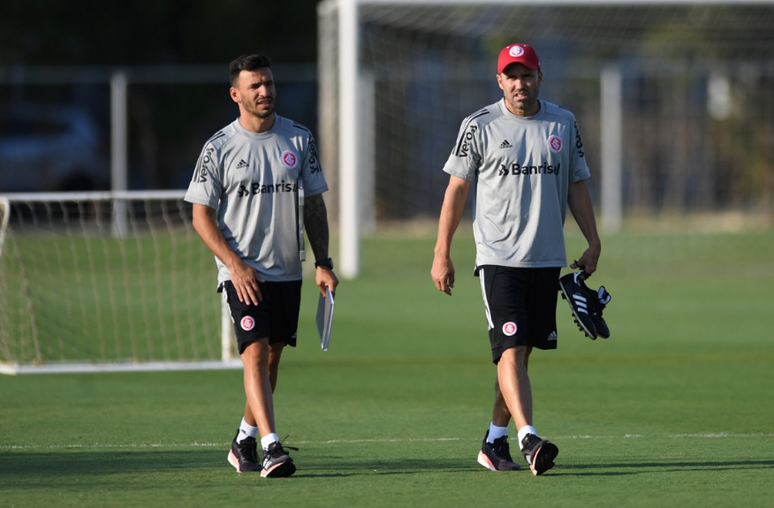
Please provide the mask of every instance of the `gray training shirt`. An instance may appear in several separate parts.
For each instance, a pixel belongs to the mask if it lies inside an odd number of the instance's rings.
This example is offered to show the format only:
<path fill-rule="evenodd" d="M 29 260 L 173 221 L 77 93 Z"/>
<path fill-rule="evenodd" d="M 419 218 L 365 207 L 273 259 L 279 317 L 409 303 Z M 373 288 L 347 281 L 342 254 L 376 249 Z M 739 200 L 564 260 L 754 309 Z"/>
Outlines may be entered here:
<path fill-rule="evenodd" d="M 237 119 L 214 135 L 204 146 L 185 197 L 185 201 L 206 206 L 217 210 L 217 223 L 229 246 L 266 281 L 288 281 L 302 279 L 300 223 L 298 201 L 299 187 L 303 188 L 303 196 L 309 197 L 329 190 L 320 166 L 315 141 L 310 131 L 301 125 L 275 114 L 275 124 L 268 132 L 254 133 L 243 128 Z M 216 257 L 219 283 L 230 279 L 229 269 Z"/>
<path fill-rule="evenodd" d="M 573 113 L 551 103 L 540 100 L 540 111 L 532 117 L 518 117 L 506 109 L 504 98 L 468 117 L 463 122 L 454 148 L 444 167 L 446 173 L 476 183 L 474 222 L 473 227 L 477 250 L 476 266 L 495 265 L 514 267 L 562 267 L 567 264 L 563 233 L 569 183 L 590 178 L 590 173 L 585 160 L 582 140 Z"/>

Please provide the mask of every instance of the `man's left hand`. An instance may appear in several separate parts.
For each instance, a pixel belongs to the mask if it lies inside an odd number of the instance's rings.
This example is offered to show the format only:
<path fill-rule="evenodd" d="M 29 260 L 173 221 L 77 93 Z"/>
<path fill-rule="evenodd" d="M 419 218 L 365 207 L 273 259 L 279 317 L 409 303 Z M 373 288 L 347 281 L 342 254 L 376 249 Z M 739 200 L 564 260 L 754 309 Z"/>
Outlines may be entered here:
<path fill-rule="evenodd" d="M 326 287 L 330 288 L 332 294 L 335 296 L 336 289 L 339 283 L 339 280 L 332 269 L 325 267 L 318 267 L 316 270 L 316 284 L 320 290 L 321 294 L 325 297 L 326 293 Z"/>

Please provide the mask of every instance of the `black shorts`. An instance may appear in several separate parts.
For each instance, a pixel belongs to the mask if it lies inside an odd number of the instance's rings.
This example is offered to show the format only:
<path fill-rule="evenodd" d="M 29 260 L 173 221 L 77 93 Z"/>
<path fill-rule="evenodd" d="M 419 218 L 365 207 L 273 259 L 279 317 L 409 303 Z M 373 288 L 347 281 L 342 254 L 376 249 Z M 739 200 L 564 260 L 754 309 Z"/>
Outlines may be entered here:
<path fill-rule="evenodd" d="M 270 343 L 284 343 L 295 348 L 297 340 L 297 328 L 300 308 L 302 280 L 296 281 L 272 282 L 258 283 L 262 298 L 259 305 L 247 305 L 240 301 L 232 282 L 228 281 L 223 282 L 218 290 L 223 292 L 225 301 L 229 306 L 234 327 L 239 353 L 243 353 L 245 348 L 251 343 L 264 338 L 268 338 Z"/>
<path fill-rule="evenodd" d="M 560 267 L 540 268 L 520 268 L 486 265 L 476 268 L 481 281 L 482 292 L 488 323 L 493 362 L 497 364 L 505 350 L 518 346 L 530 346 L 540 349 L 557 349 L 556 312 Z"/>

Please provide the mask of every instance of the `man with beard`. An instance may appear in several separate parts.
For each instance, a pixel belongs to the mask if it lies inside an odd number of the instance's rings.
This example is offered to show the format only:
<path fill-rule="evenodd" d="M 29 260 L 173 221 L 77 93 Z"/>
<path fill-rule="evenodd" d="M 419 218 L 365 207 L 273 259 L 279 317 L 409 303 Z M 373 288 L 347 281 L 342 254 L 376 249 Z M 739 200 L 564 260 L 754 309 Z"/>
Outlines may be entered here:
<path fill-rule="evenodd" d="M 238 472 L 260 472 L 262 477 L 285 477 L 293 474 L 297 467 L 277 437 L 273 401 L 281 355 L 285 345 L 296 346 L 304 254 L 304 229 L 316 259 L 316 284 L 324 296 L 327 285 L 334 293 L 338 284 L 328 252 L 329 234 L 326 208 L 321 194 L 328 188 L 319 163 L 315 141 L 307 128 L 275 113 L 276 88 L 269 58 L 262 55 L 245 55 L 230 63 L 231 99 L 238 105 L 240 116 L 209 139 L 204 146 L 185 199 L 193 204 L 193 226 L 215 256 L 218 272 L 218 288 L 230 308 L 238 347 L 243 362 L 246 403 L 243 417 L 227 458 Z M 256 438 L 259 434 L 263 455 L 258 459 Z"/>
<path fill-rule="evenodd" d="M 450 256 L 452 238 L 461 220 L 471 184 L 476 181 L 474 232 L 477 252 L 475 274 L 480 277 L 493 360 L 497 367 L 493 416 L 477 461 L 492 471 L 521 469 L 511 458 L 507 437 L 508 424 L 512 418 L 518 431 L 518 444 L 533 474 L 539 475 L 551 468 L 558 453 L 557 445 L 539 437 L 533 425 L 533 402 L 527 365 L 533 348 L 554 350 L 557 346 L 556 309 L 560 268 L 566 265 L 563 226 L 568 205 L 589 246 L 571 267 L 584 267 L 586 277 L 596 270 L 601 247 L 590 197 L 585 182 L 590 176 L 579 131 L 573 113 L 538 98 L 543 76 L 538 58 L 533 48 L 525 44 L 512 44 L 502 49 L 499 55 L 497 81 L 504 98 L 464 119 L 454 148 L 444 167 L 450 178 L 442 207 L 431 275 L 437 289 L 451 296 L 456 274 Z"/>

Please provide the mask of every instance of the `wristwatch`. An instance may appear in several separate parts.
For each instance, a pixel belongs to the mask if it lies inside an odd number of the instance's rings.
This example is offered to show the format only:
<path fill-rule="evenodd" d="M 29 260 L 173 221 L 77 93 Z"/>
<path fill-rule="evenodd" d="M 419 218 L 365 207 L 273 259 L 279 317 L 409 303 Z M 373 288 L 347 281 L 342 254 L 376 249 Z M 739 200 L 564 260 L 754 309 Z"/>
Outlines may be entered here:
<path fill-rule="evenodd" d="M 329 257 L 317 262 L 315 262 L 315 267 L 317 268 L 321 267 L 330 269 L 332 270 L 334 266 L 332 259 Z"/>

